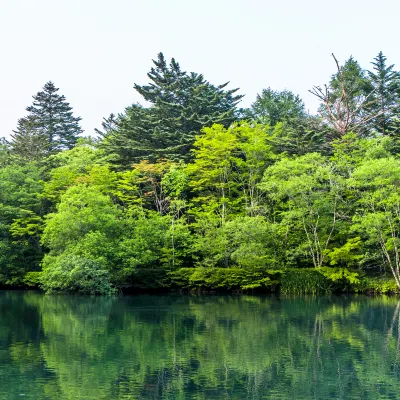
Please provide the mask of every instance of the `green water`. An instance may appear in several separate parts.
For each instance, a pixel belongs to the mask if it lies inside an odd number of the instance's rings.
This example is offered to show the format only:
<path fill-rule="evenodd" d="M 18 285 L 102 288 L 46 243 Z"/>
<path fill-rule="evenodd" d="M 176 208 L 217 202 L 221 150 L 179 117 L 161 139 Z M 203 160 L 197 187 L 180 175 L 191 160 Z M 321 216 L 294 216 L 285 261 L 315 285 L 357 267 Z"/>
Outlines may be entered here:
<path fill-rule="evenodd" d="M 268 297 L 156 296 L 141 296 L 117 298 L 99 298 L 64 296 L 46 296 L 33 292 L 4 292 L 0 293 L 0 399 L 174 399 L 400 399 L 400 300 L 393 297 L 368 298 L 364 297 L 301 298 L 281 299 Z"/>

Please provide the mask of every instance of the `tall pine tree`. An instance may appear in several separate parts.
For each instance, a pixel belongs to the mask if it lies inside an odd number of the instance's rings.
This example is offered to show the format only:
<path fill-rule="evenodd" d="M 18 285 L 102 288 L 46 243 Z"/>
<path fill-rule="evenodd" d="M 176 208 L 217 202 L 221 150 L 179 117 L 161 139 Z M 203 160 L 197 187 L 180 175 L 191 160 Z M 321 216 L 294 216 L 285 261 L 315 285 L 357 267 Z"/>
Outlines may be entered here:
<path fill-rule="evenodd" d="M 238 89 L 226 90 L 227 83 L 216 87 L 204 79 L 203 75 L 193 72 L 189 73 L 182 71 L 178 63 L 174 59 L 168 64 L 161 52 L 157 60 L 153 60 L 154 66 L 148 74 L 150 81 L 148 85 L 142 86 L 135 84 L 135 88 L 151 106 L 146 108 L 136 104 L 126 109 L 125 114 L 117 116 L 115 127 L 104 135 L 103 147 L 107 153 L 115 155 L 119 164 L 127 165 L 146 159 L 153 161 L 163 158 L 174 160 L 191 160 L 190 150 L 195 139 L 195 135 L 199 134 L 202 127 L 217 123 L 228 126 L 239 117 L 237 106 L 243 96 L 235 94 Z"/>
<path fill-rule="evenodd" d="M 378 115 L 372 121 L 371 126 L 375 131 L 383 135 L 394 135 L 400 128 L 399 118 L 400 112 L 399 106 L 400 98 L 400 73 L 393 70 L 394 65 L 387 65 L 386 61 L 387 59 L 380 51 L 372 63 L 373 67 L 373 71 L 368 71 L 368 75 L 371 85 L 371 91 L 372 89 L 369 113 Z"/>
<path fill-rule="evenodd" d="M 58 90 L 52 82 L 47 82 L 42 91 L 33 96 L 33 104 L 25 109 L 29 112 L 28 116 L 19 120 L 17 128 L 12 136 L 11 146 L 18 155 L 23 156 L 24 149 L 28 150 L 30 145 L 39 146 L 44 146 L 40 148 L 31 149 L 34 154 L 43 156 L 63 150 L 72 148 L 75 144 L 78 138 L 79 134 L 83 132 L 79 124 L 81 117 L 73 117 L 72 108 L 66 100 L 65 96 L 57 94 Z"/>

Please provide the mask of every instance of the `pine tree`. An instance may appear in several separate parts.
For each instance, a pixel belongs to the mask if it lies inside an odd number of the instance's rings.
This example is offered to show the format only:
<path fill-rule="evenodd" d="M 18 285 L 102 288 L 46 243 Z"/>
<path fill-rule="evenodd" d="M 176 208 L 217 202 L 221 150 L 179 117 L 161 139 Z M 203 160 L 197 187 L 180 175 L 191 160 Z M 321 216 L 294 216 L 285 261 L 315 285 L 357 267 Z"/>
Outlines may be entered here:
<path fill-rule="evenodd" d="M 30 116 L 18 120 L 17 128 L 11 136 L 12 139 L 10 148 L 12 156 L 18 159 L 26 161 L 39 161 L 49 155 L 49 143 L 48 138 L 44 130 L 41 128 L 37 118 Z"/>
<path fill-rule="evenodd" d="M 123 115 L 119 115 L 116 121 L 116 128 L 106 133 L 103 146 L 107 153 L 117 154 L 118 162 L 127 165 L 146 159 L 153 161 L 163 158 L 189 161 L 192 157 L 190 150 L 202 127 L 217 123 L 228 126 L 239 117 L 237 106 L 243 96 L 235 94 L 238 89 L 226 90 L 227 83 L 217 86 L 210 84 L 201 74 L 184 72 L 173 58 L 169 66 L 161 52 L 157 60 L 153 60 L 154 66 L 148 74 L 150 81 L 148 85 L 142 86 L 135 84 L 135 88 L 151 106 L 147 108 L 137 105 L 129 106 Z"/>
<path fill-rule="evenodd" d="M 394 65 L 387 66 L 386 62 L 387 58 L 380 51 L 372 63 L 374 69 L 368 72 L 369 79 L 371 84 L 371 99 L 369 111 L 378 115 L 372 121 L 371 126 L 375 131 L 383 135 L 390 135 L 395 133 L 399 126 L 398 118 L 400 111 L 398 106 L 400 99 L 400 73 L 393 70 Z"/>
<path fill-rule="evenodd" d="M 26 109 L 30 114 L 23 120 L 35 121 L 35 128 L 31 131 L 31 135 L 47 136 L 47 145 L 43 152 L 51 153 L 72 148 L 75 144 L 79 134 L 83 132 L 79 124 L 81 117 L 73 117 L 72 109 L 68 102 L 66 102 L 65 96 L 57 94 L 58 90 L 52 82 L 47 82 L 42 91 L 33 96 L 34 103 Z M 14 140 L 21 140 L 30 136 L 18 131 L 19 128 L 27 129 L 19 125 L 16 134 L 20 132 L 22 136 L 18 135 Z M 23 148 L 22 144 L 12 143 L 13 147 L 18 147 Z M 38 143 L 43 140 L 38 138 Z M 26 121 L 20 121 L 25 125 Z"/>

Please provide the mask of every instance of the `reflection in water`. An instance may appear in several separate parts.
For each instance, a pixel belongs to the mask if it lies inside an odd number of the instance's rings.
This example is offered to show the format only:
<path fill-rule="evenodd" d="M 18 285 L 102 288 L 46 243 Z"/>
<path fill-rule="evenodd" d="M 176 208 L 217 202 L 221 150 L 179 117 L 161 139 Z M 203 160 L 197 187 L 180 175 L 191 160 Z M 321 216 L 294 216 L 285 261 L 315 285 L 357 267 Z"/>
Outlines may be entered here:
<path fill-rule="evenodd" d="M 47 296 L 32 292 L 6 292 L 0 292 L 0 399 L 135 399 L 398 399 L 400 391 L 400 302 L 394 297 L 284 298 L 259 297 L 143 296 L 119 298 L 99 298 L 64 296 Z"/>

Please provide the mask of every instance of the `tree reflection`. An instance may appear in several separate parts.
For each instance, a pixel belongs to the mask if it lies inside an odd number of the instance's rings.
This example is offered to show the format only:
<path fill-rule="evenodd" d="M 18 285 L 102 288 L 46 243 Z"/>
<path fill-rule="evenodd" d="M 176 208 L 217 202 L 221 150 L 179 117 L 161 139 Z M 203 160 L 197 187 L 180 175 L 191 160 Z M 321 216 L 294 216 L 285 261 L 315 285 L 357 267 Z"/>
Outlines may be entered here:
<path fill-rule="evenodd" d="M 391 297 L 310 298 L 224 297 L 178 296 L 174 297 L 140 296 L 128 298 L 100 298 L 61 296 L 45 296 L 35 293 L 15 293 L 3 292 L 0 296 L 0 378 L 2 398 L 13 399 L 23 394 L 27 398 L 56 399 L 231 399 L 294 398 L 298 399 L 323 398 L 395 398 L 400 389 L 399 372 L 400 348 L 400 301 Z"/>

